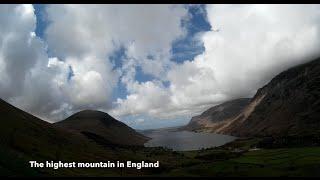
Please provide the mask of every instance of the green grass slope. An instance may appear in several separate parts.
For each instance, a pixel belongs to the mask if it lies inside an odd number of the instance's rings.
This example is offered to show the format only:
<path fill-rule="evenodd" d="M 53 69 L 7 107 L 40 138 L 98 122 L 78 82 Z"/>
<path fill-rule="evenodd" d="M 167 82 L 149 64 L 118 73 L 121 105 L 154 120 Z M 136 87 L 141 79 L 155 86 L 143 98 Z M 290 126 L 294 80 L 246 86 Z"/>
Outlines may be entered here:
<path fill-rule="evenodd" d="M 182 168 L 178 168 L 171 171 L 166 176 L 204 176 L 227 177 L 229 176 L 234 177 L 299 177 L 303 176 L 310 177 L 320 177 L 320 147 L 310 147 L 288 148 L 263 149 L 252 151 L 249 150 L 251 146 L 258 142 L 257 139 L 252 139 L 239 142 L 234 142 L 224 147 L 209 149 L 201 151 L 184 152 L 186 156 L 196 159 L 203 159 L 202 163 L 197 164 Z M 242 152 L 235 152 L 234 146 L 235 147 L 246 150 Z"/>

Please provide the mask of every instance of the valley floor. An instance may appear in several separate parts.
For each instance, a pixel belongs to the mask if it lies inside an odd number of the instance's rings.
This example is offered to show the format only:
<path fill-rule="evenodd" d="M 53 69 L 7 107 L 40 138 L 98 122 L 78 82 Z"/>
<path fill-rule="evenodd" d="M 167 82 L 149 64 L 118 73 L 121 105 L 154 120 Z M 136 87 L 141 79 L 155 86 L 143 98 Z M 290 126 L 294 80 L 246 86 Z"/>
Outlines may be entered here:
<path fill-rule="evenodd" d="M 184 151 L 178 152 L 167 149 L 161 148 L 129 147 L 115 147 L 108 151 L 123 161 L 129 160 L 138 162 L 143 160 L 153 162 L 160 161 L 160 168 L 138 170 L 134 169 L 122 169 L 116 168 L 112 169 L 63 169 L 57 170 L 30 168 L 28 162 L 33 156 L 27 156 L 22 152 L 18 152 L 14 150 L 2 148 L 0 150 L 0 175 L 3 176 L 95 176 L 187 176 L 252 176 L 256 177 L 265 176 L 320 176 L 320 146 L 308 147 L 278 148 L 268 149 L 254 148 L 259 139 L 239 139 L 221 147 L 205 149 L 196 151 Z M 99 160 L 106 161 L 109 153 L 105 152 L 107 154 L 95 154 L 95 161 Z M 72 159 L 71 160 L 79 160 L 83 158 Z M 45 161 L 41 158 L 36 160 Z"/>
<path fill-rule="evenodd" d="M 229 159 L 221 160 L 217 159 L 213 161 L 214 154 L 228 154 L 220 150 L 208 150 L 201 153 L 197 152 L 189 153 L 199 157 L 204 156 L 208 157 L 205 162 L 188 167 L 174 169 L 166 175 L 173 176 L 259 176 L 278 176 L 320 176 L 320 147 L 305 147 L 303 148 L 292 148 L 270 149 L 266 149 L 246 152 L 241 155 Z"/>

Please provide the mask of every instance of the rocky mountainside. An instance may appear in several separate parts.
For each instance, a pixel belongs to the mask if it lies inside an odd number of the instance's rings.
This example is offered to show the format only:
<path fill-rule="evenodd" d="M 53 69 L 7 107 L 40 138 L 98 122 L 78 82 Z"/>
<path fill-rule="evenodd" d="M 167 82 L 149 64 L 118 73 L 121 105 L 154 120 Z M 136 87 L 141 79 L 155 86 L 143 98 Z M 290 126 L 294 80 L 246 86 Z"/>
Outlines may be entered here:
<path fill-rule="evenodd" d="M 281 73 L 274 78 L 265 86 L 258 90 L 256 94 L 251 101 L 238 116 L 230 121 L 227 125 L 214 132 L 228 134 L 239 136 L 304 136 L 320 134 L 320 59 L 315 60 L 292 68 Z"/>
<path fill-rule="evenodd" d="M 190 122 L 184 127 L 183 128 L 184 130 L 197 131 L 215 131 L 217 130 L 224 125 L 230 120 L 234 118 L 243 110 L 245 106 L 249 104 L 250 100 L 249 98 L 240 98 L 242 99 L 237 99 L 226 102 L 216 106 L 210 108 L 204 112 L 200 115 L 193 117 L 192 118 Z"/>
<path fill-rule="evenodd" d="M 66 119 L 62 121 L 55 123 L 54 125 L 61 128 L 74 132 L 82 133 L 91 139 L 97 140 L 101 142 L 102 141 L 106 143 L 122 145 L 143 145 L 148 139 L 148 138 L 137 132 L 125 124 L 115 119 L 108 114 L 100 111 L 86 110 L 74 114 Z"/>

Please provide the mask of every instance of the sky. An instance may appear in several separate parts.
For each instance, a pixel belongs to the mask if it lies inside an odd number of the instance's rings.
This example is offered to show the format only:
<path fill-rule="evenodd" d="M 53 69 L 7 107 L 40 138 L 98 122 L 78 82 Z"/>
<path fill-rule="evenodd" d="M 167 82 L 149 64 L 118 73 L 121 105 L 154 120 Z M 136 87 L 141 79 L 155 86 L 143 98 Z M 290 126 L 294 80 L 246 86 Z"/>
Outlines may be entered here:
<path fill-rule="evenodd" d="M 244 97 L 252 97 L 260 87 L 264 85 L 280 72 L 319 56 L 320 44 L 320 5 L 256 5 L 252 4 L 240 5 L 103 5 L 43 5 L 39 4 L 20 5 L 0 5 L 0 98 L 24 110 L 49 122 L 57 122 L 83 109 L 93 109 L 106 112 L 135 129 L 145 129 L 175 126 L 186 124 L 191 117 L 199 114 L 209 108 L 229 100 Z"/>

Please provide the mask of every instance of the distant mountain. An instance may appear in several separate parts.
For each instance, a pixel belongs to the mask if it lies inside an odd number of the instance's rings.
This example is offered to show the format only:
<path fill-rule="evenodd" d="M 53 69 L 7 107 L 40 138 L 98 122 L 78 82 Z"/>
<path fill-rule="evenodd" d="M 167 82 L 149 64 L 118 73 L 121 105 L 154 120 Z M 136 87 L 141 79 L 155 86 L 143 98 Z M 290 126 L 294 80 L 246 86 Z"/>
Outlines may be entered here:
<path fill-rule="evenodd" d="M 242 136 L 291 136 L 320 135 L 320 58 L 310 62 L 294 67 L 281 73 L 274 78 L 266 85 L 262 88 L 258 90 L 248 106 L 235 118 L 226 126 L 218 131 L 216 132 Z"/>
<path fill-rule="evenodd" d="M 237 99 L 226 102 L 216 106 L 212 107 L 205 111 L 200 115 L 192 117 L 191 121 L 184 127 L 182 129 L 186 130 L 195 131 L 215 131 L 222 127 L 223 126 L 229 121 L 234 118 L 243 110 L 245 106 L 249 104 L 250 99 L 248 98 L 239 98 L 241 99 Z"/>
<path fill-rule="evenodd" d="M 122 145 L 142 145 L 149 139 L 136 131 L 125 124 L 115 119 L 108 114 L 100 111 L 86 110 L 74 114 L 66 119 L 62 121 L 58 122 L 54 124 L 55 126 L 75 132 L 81 133 L 85 135 L 89 138 L 97 141 L 106 143 Z"/>

